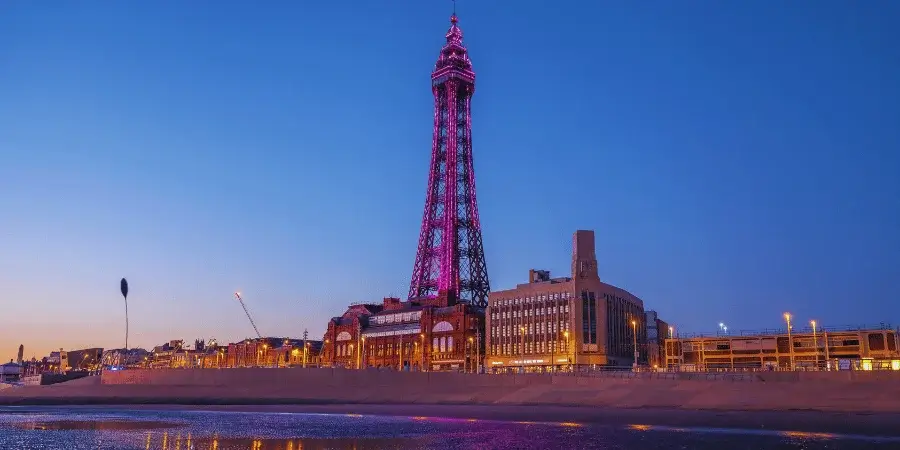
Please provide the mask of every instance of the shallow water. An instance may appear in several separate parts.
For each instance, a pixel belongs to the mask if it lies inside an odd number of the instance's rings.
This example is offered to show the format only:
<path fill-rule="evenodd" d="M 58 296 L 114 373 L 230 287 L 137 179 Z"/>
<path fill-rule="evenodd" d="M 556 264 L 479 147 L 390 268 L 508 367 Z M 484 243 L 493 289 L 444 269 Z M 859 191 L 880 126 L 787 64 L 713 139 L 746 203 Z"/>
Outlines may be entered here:
<path fill-rule="evenodd" d="M 133 410 L 44 408 L 0 408 L 0 448 L 22 450 L 141 449 L 180 450 L 209 449 L 213 450 L 406 449 L 639 449 L 861 449 L 900 448 L 900 439 L 808 433 L 729 429 L 671 428 L 636 424 L 622 427 L 573 423 L 534 423 L 419 417 L 401 417 L 319 414 Z"/>

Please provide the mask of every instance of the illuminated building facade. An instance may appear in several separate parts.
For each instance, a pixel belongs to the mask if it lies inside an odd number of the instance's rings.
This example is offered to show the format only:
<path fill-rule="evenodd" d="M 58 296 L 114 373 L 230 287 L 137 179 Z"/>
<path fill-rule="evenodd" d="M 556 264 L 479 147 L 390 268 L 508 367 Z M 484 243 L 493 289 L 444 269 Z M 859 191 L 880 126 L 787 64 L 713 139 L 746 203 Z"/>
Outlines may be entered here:
<path fill-rule="evenodd" d="M 216 367 L 224 361 L 224 367 L 304 367 L 318 367 L 323 342 L 319 341 L 286 338 L 270 337 L 266 338 L 247 339 L 236 343 L 230 343 L 224 353 L 224 359 L 213 351 L 207 352 L 203 360 L 207 367 Z"/>
<path fill-rule="evenodd" d="M 598 274 L 593 231 L 582 230 L 574 232 L 571 277 L 551 278 L 548 271 L 531 270 L 528 283 L 518 285 L 515 289 L 491 292 L 487 315 L 487 368 L 495 372 L 568 370 L 605 366 L 632 366 L 637 349 L 639 364 L 647 364 L 646 338 L 647 328 L 643 302 L 629 292 L 601 281 Z"/>
<path fill-rule="evenodd" d="M 889 327 L 878 326 L 872 327 L 818 328 L 792 329 L 789 335 L 786 329 L 766 332 L 742 332 L 737 335 L 729 335 L 676 337 L 666 340 L 665 351 L 667 366 L 671 369 L 688 371 L 699 370 L 813 369 L 862 370 L 885 369 L 900 370 L 900 344 L 897 332 Z"/>
<path fill-rule="evenodd" d="M 350 368 L 382 368 L 410 371 L 474 371 L 477 366 L 476 358 L 484 353 L 476 347 L 484 342 L 479 329 L 484 326 L 482 310 L 467 302 L 459 302 L 452 293 L 442 292 L 434 298 L 428 297 L 403 301 L 397 298 L 384 298 L 381 305 L 369 304 L 351 305 L 342 316 L 333 318 L 329 323 L 324 339 L 322 361 L 324 366 Z"/>

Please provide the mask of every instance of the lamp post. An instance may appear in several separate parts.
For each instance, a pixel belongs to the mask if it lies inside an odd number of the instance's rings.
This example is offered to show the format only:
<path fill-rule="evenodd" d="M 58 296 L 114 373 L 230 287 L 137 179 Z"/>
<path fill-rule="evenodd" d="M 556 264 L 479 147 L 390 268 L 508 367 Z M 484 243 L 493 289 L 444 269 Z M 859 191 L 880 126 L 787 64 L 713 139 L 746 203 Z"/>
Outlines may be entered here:
<path fill-rule="evenodd" d="M 309 347 L 310 346 L 309 342 L 305 341 L 304 342 L 303 356 L 302 367 L 306 368 L 307 364 Z"/>
<path fill-rule="evenodd" d="M 555 357 L 555 350 L 558 340 L 558 334 L 557 336 L 554 332 L 554 337 L 552 341 L 550 346 L 551 350 L 551 364 L 550 369 L 551 377 L 554 372 L 556 362 Z"/>
<path fill-rule="evenodd" d="M 349 354 L 345 356 L 350 356 L 348 357 L 353 358 L 355 345 L 351 342 L 349 345 Z M 353 368 L 354 363 L 353 359 L 348 359 L 348 360 L 347 364 L 348 368 Z M 357 360 L 358 362 L 358 357 Z"/>
<path fill-rule="evenodd" d="M 424 333 L 420 333 L 421 348 L 422 350 L 420 357 L 420 361 L 422 372 L 426 371 L 425 368 L 425 342 L 424 344 L 425 335 Z"/>
<path fill-rule="evenodd" d="M 791 323 L 791 314 L 787 312 L 783 314 L 787 324 L 788 341 L 789 347 L 790 362 L 790 366 L 791 370 L 795 370 L 794 363 L 794 354 L 792 338 Z"/>
<path fill-rule="evenodd" d="M 637 324 L 636 320 L 632 320 L 631 322 L 633 329 L 633 336 L 634 352 L 634 356 L 633 369 L 637 370 L 638 364 L 638 354 L 636 334 L 636 324 Z"/>
<path fill-rule="evenodd" d="M 475 349 L 472 347 L 475 347 L 475 340 L 476 339 L 471 336 L 469 336 L 469 356 L 471 357 L 474 352 L 475 354 Z M 468 365 L 472 369 L 472 373 L 475 373 L 475 364 L 479 361 L 474 362 Z"/>
<path fill-rule="evenodd" d="M 120 289 L 124 299 L 125 307 L 125 344 L 125 349 L 127 354 L 128 346 L 129 323 L 128 318 L 128 311 L 127 296 L 129 290 L 127 280 L 123 277 L 120 282 Z"/>
<path fill-rule="evenodd" d="M 480 352 L 480 329 L 476 329 L 476 374 L 480 374 L 481 363 Z"/>
<path fill-rule="evenodd" d="M 816 321 L 811 319 L 810 323 L 812 327 L 814 339 L 815 366 L 817 371 L 819 368 L 818 360 L 819 358 L 818 341 L 817 336 Z"/>
<path fill-rule="evenodd" d="M 569 370 L 573 369 L 572 368 L 572 362 L 570 358 L 569 351 L 569 331 L 567 330 L 565 331 L 564 332 L 565 342 L 565 346 L 566 362 L 567 360 Z"/>
<path fill-rule="evenodd" d="M 521 371 L 524 375 L 525 363 L 524 357 L 525 351 L 525 327 L 520 325 L 521 337 L 520 342 L 521 340 L 520 356 L 521 362 L 520 360 Z"/>
<path fill-rule="evenodd" d="M 362 337 L 361 338 L 361 343 L 360 347 L 358 351 L 359 357 L 358 365 L 358 369 L 362 369 L 363 365 L 366 338 L 364 336 Z"/>
<path fill-rule="evenodd" d="M 357 369 L 360 369 L 361 361 L 361 356 L 360 356 L 362 345 L 362 341 L 363 339 L 361 331 L 361 322 L 357 321 L 356 325 L 357 337 L 357 353 L 356 357 L 357 361 Z M 352 355 L 352 349 L 351 352 Z"/>

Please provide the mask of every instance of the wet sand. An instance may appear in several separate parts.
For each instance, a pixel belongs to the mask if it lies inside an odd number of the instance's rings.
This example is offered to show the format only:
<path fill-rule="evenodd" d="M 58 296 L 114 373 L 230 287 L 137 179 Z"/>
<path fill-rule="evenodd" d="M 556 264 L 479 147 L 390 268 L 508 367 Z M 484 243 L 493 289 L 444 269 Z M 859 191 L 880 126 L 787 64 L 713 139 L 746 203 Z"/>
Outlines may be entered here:
<path fill-rule="evenodd" d="M 611 426 L 650 425 L 680 428 L 735 428 L 739 429 L 856 435 L 900 437 L 900 413 L 846 413 L 811 411 L 716 411 L 650 408 L 612 408 L 557 406 L 543 406 L 539 407 L 488 405 L 415 405 L 331 404 L 327 405 L 210 405 L 200 406 L 178 405 L 108 405 L 73 407 L 88 409 L 247 412 L 278 413 L 347 414 L 418 417 L 432 417 L 523 422 L 547 422 L 607 425 Z"/>

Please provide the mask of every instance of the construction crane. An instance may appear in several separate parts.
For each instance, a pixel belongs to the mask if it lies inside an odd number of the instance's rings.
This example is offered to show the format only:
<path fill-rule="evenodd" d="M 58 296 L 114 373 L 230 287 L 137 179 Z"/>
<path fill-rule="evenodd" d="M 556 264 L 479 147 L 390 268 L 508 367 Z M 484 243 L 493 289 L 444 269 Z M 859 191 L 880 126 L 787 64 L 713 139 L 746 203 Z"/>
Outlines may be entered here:
<path fill-rule="evenodd" d="M 236 298 L 240 303 L 244 311 L 258 337 L 261 339 L 262 337 L 258 330 L 256 325 L 251 316 L 239 292 L 235 292 L 234 294 Z"/>

